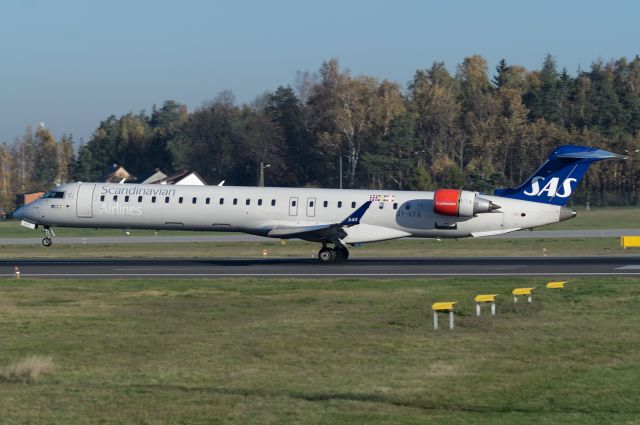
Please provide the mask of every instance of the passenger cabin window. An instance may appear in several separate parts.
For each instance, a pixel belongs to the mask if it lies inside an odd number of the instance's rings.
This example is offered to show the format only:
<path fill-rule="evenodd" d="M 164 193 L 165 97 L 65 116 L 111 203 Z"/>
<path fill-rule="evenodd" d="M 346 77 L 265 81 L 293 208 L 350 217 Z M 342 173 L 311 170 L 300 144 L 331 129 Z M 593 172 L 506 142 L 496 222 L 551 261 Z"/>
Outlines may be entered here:
<path fill-rule="evenodd" d="M 384 207 L 384 203 L 382 200 L 379 204 L 379 209 L 383 209 Z"/>
<path fill-rule="evenodd" d="M 116 202 L 117 202 L 118 196 L 116 195 L 113 196 L 113 201 Z"/>
<path fill-rule="evenodd" d="M 65 192 L 55 191 L 50 191 L 43 195 L 42 198 L 59 199 L 63 199 L 64 197 Z"/>
<path fill-rule="evenodd" d="M 156 198 L 157 200 L 156 196 L 152 196 L 151 201 L 152 199 L 152 203 L 156 203 Z"/>
<path fill-rule="evenodd" d="M 342 206 L 342 201 L 338 201 L 337 206 L 339 208 L 343 207 Z"/>
<path fill-rule="evenodd" d="M 210 198 L 207 197 L 205 200 L 205 202 L 208 206 L 210 203 Z"/>
<path fill-rule="evenodd" d="M 233 201 L 233 205 L 237 205 L 238 200 L 236 199 L 238 198 L 234 198 Z"/>
<path fill-rule="evenodd" d="M 351 206 L 351 208 L 355 208 L 356 206 L 356 202 L 352 201 Z"/>
<path fill-rule="evenodd" d="M 192 199 L 192 204 L 196 204 L 197 203 L 197 199 L 198 198 L 194 197 Z"/>
<path fill-rule="evenodd" d="M 138 203 L 141 203 L 143 200 L 143 196 L 138 196 Z"/>
<path fill-rule="evenodd" d="M 277 200 L 273 199 L 271 201 L 271 206 L 275 206 L 276 205 L 276 201 Z"/>
<path fill-rule="evenodd" d="M 166 197 L 165 198 L 165 203 L 167 203 L 167 205 L 170 201 L 170 197 L 168 196 Z"/>
<path fill-rule="evenodd" d="M 410 210 L 410 205 L 408 202 L 405 207 L 406 210 Z"/>
<path fill-rule="evenodd" d="M 129 202 L 129 197 L 130 199 L 129 195 L 126 195 L 124 200 L 125 202 Z"/>
<path fill-rule="evenodd" d="M 219 204 L 222 205 L 224 204 L 224 198 L 220 198 L 219 200 Z"/>
<path fill-rule="evenodd" d="M 257 203 L 259 207 L 260 206 L 262 205 L 262 199 L 258 199 Z"/>
<path fill-rule="evenodd" d="M 248 199 L 250 198 L 246 199 L 246 204 L 247 206 L 250 205 L 250 199 Z"/>
<path fill-rule="evenodd" d="M 324 201 L 323 203 L 323 207 L 326 207 L 324 208 L 328 207 L 328 201 Z"/>
<path fill-rule="evenodd" d="M 179 197 L 178 201 L 181 205 L 183 202 L 183 197 Z"/>
<path fill-rule="evenodd" d="M 104 202 L 105 198 L 105 196 L 103 195 L 100 196 L 100 201 L 103 202 Z"/>
<path fill-rule="evenodd" d="M 397 210 L 398 206 L 398 204 L 396 203 L 393 204 L 393 209 L 396 210 Z"/>

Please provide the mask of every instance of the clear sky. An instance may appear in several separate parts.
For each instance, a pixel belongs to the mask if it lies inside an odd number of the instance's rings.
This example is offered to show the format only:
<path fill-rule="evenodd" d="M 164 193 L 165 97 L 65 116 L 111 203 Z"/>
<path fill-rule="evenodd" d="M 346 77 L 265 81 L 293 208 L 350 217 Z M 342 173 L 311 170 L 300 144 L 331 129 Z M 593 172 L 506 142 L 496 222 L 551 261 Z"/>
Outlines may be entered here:
<path fill-rule="evenodd" d="M 556 56 L 558 64 L 574 74 L 579 67 L 586 70 L 595 59 L 631 58 L 640 53 L 640 2 L 615 0 L 599 1 L 522 1 L 332 0 L 310 1 L 300 0 L 236 1 L 156 0 L 3 0 L 0 4 L 0 142 L 11 142 L 29 126 L 44 122 L 59 138 L 64 132 L 73 134 L 77 144 L 82 137 L 87 141 L 100 121 L 112 114 L 118 116 L 131 111 L 149 110 L 169 98 L 186 104 L 191 111 L 223 90 L 231 90 L 242 104 L 279 85 L 294 84 L 297 71 L 317 71 L 323 61 L 336 58 L 355 75 L 365 74 L 396 81 L 405 86 L 417 69 L 429 67 L 434 61 L 444 61 L 452 72 L 465 56 L 480 54 L 487 59 L 491 72 L 502 56 L 510 63 L 538 70 L 546 53 Z"/>

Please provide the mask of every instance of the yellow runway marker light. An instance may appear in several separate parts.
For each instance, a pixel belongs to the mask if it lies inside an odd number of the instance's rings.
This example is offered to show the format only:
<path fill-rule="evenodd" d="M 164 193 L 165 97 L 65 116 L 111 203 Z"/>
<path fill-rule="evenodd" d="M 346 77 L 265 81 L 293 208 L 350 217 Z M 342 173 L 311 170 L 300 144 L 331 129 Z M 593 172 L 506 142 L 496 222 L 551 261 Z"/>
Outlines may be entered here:
<path fill-rule="evenodd" d="M 452 310 L 457 302 L 437 302 L 433 304 L 432 305 L 432 309 L 436 311 L 445 311 Z"/>
<path fill-rule="evenodd" d="M 482 294 L 474 297 L 474 301 L 476 302 L 476 316 L 480 316 L 481 310 L 481 303 L 491 303 L 491 315 L 495 315 L 496 310 L 495 309 L 495 301 L 497 294 Z"/>
<path fill-rule="evenodd" d="M 640 247 L 640 236 L 621 236 L 621 246 L 625 249 L 635 247 Z"/>
<path fill-rule="evenodd" d="M 495 302 L 495 297 L 499 294 L 486 294 L 482 295 L 477 295 L 474 299 L 474 301 L 479 302 Z"/>
<path fill-rule="evenodd" d="M 438 312 L 449 312 L 449 328 L 452 329 L 454 328 L 454 307 L 458 302 L 437 302 L 432 304 L 433 316 L 433 325 L 435 330 L 439 329 L 438 328 Z"/>
<path fill-rule="evenodd" d="M 530 303 L 532 302 L 532 298 L 533 290 L 536 288 L 532 287 L 528 287 L 526 288 L 517 288 L 513 289 L 512 293 L 514 297 L 514 303 L 518 303 L 518 295 L 528 296 L 527 297 L 528 302 Z"/>

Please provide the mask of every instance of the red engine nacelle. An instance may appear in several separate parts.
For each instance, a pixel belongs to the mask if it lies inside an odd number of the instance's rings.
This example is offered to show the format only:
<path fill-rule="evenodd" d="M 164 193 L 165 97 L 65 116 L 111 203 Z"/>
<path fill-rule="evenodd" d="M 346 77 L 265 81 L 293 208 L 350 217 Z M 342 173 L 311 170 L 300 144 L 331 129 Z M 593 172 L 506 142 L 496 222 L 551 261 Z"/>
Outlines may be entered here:
<path fill-rule="evenodd" d="M 501 207 L 481 197 L 475 192 L 453 189 L 439 189 L 434 192 L 434 213 L 441 215 L 463 217 L 471 217 L 479 213 L 488 213 Z"/>

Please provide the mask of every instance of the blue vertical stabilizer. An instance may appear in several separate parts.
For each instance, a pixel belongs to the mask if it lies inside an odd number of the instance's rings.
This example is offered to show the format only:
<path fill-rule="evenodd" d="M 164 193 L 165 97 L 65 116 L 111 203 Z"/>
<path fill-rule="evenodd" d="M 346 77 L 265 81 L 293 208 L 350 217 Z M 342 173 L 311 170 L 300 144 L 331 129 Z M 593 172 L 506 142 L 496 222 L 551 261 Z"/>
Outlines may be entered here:
<path fill-rule="evenodd" d="M 570 145 L 566 145 L 558 148 L 551 154 L 546 162 L 524 183 L 517 188 L 495 189 L 495 195 L 503 197 L 538 202 L 561 206 L 565 205 L 573 192 L 582 179 L 591 164 L 597 161 L 608 159 L 625 159 L 624 157 L 613 153 L 595 148 Z"/>

